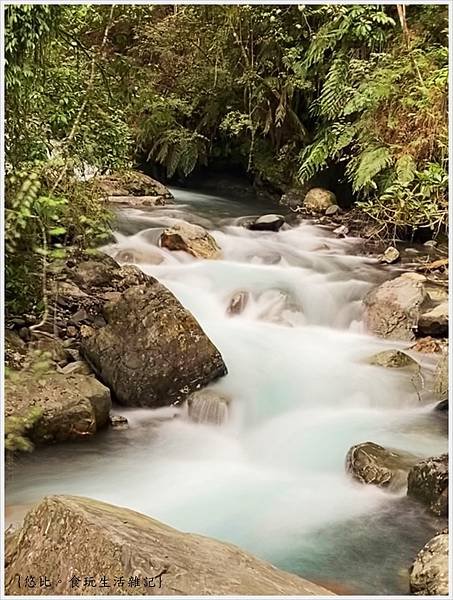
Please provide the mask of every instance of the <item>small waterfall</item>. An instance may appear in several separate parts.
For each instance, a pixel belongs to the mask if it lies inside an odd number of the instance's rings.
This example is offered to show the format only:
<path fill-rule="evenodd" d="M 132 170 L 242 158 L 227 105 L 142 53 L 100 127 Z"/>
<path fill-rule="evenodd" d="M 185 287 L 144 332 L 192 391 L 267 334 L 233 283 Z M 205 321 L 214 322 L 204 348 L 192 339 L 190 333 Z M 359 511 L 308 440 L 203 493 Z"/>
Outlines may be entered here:
<path fill-rule="evenodd" d="M 226 395 L 219 394 L 207 389 L 192 394 L 187 400 L 188 414 L 189 418 L 195 423 L 220 425 L 226 422 L 228 418 L 228 408 L 230 400 Z"/>

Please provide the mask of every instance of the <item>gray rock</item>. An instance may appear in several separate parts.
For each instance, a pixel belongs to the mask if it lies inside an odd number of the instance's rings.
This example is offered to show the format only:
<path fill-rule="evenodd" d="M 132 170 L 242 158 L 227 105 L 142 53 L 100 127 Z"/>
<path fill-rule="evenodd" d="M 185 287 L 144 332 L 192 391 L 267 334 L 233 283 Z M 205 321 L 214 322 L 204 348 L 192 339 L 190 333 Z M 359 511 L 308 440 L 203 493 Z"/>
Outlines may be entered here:
<path fill-rule="evenodd" d="M 419 595 L 443 595 L 448 596 L 449 590 L 449 550 L 448 527 L 432 538 L 423 548 L 418 554 L 410 569 L 410 590 L 412 594 Z"/>
<path fill-rule="evenodd" d="M 349 233 L 349 229 L 347 226 L 343 225 L 342 225 L 337 228 L 333 230 L 333 233 L 339 237 L 347 237 L 345 236 Z"/>
<path fill-rule="evenodd" d="M 448 301 L 445 301 L 421 314 L 418 323 L 419 332 L 425 335 L 432 335 L 447 336 L 448 334 L 449 310 Z"/>
<path fill-rule="evenodd" d="M 86 362 L 81 360 L 76 360 L 78 361 L 71 362 L 64 367 L 56 370 L 65 375 L 73 375 L 78 374 L 87 375 L 91 375 L 92 371 L 90 367 Z"/>
<path fill-rule="evenodd" d="M 160 238 L 160 245 L 170 250 L 177 251 L 184 251 L 198 258 L 211 259 L 217 259 L 221 258 L 221 251 L 213 237 L 203 227 L 187 223 L 182 223 L 164 230 Z"/>
<path fill-rule="evenodd" d="M 118 401 L 124 405 L 158 407 L 180 402 L 192 392 L 225 374 L 227 370 L 220 354 L 188 310 L 181 305 L 174 295 L 155 279 L 144 275 L 145 283 L 130 287 L 118 298 L 105 305 L 104 310 L 107 326 L 88 332 L 81 342 L 82 352 L 99 377 L 112 389 Z"/>
<path fill-rule="evenodd" d="M 212 424 L 219 425 L 227 421 L 228 417 L 228 409 L 230 402 L 230 398 L 217 392 L 207 389 L 195 392 L 188 397 L 187 401 L 188 411 L 188 415 L 191 420 L 197 423 Z"/>
<path fill-rule="evenodd" d="M 149 207 L 162 206 L 168 204 L 168 199 L 164 196 L 144 196 L 116 195 L 108 196 L 107 200 L 110 204 L 117 205 L 127 206 L 132 208 Z"/>
<path fill-rule="evenodd" d="M 438 244 L 438 242 L 434 240 L 429 240 L 424 243 L 424 246 L 429 247 L 436 247 Z"/>
<path fill-rule="evenodd" d="M 426 292 L 424 287 L 425 277 L 414 273 L 406 273 L 382 284 L 367 294 L 364 300 L 365 309 L 364 314 L 365 325 L 370 332 L 381 337 L 397 340 L 413 340 L 417 329 L 421 306 L 426 298 Z"/>
<path fill-rule="evenodd" d="M 313 188 L 309 190 L 305 196 L 303 204 L 305 208 L 311 211 L 316 212 L 325 212 L 328 208 L 336 203 L 336 198 L 334 193 L 330 191 L 323 188 Z"/>
<path fill-rule="evenodd" d="M 400 254 L 398 250 L 394 247 L 390 246 L 385 250 L 384 254 L 380 257 L 379 261 L 382 263 L 391 264 L 393 264 L 400 260 Z"/>
<path fill-rule="evenodd" d="M 18 531 L 7 536 L 5 548 L 5 587 L 7 595 L 23 595 L 23 588 L 18 587 L 17 574 L 25 573 L 38 577 L 44 573 L 53 573 L 61 575 L 52 578 L 52 586 L 46 589 L 47 594 L 59 596 L 72 593 L 69 582 L 72 574 L 91 575 L 98 584 L 100 577 L 124 576 L 126 583 L 130 577 L 137 577 L 137 588 L 110 588 L 110 593 L 143 595 L 224 596 L 253 595 L 286 597 L 300 595 L 331 596 L 331 592 L 296 575 L 280 570 L 233 545 L 199 535 L 181 532 L 151 518 L 130 510 L 86 498 L 70 496 L 53 496 L 45 498 L 26 515 L 22 526 Z"/>
<path fill-rule="evenodd" d="M 389 368 L 402 368 L 411 367 L 418 370 L 420 365 L 411 357 L 402 351 L 392 349 L 390 350 L 382 351 L 369 358 L 369 364 Z"/>
<path fill-rule="evenodd" d="M 261 216 L 247 226 L 250 230 L 265 231 L 278 231 L 282 227 L 285 222 L 285 218 L 281 215 L 271 214 Z"/>
<path fill-rule="evenodd" d="M 167 199 L 172 199 L 172 194 L 163 184 L 141 172 L 129 170 L 115 172 L 109 175 L 98 176 L 94 180 L 98 188 L 106 197 L 144 197 L 159 197 Z"/>
<path fill-rule="evenodd" d="M 422 502 L 429 507 L 430 511 L 439 516 L 447 516 L 440 512 L 447 508 L 440 498 L 445 489 L 448 488 L 448 454 L 444 454 L 439 456 L 425 459 L 414 465 L 409 472 L 408 477 L 408 487 L 407 492 L 408 496 L 412 497 Z"/>
<path fill-rule="evenodd" d="M 365 442 L 351 447 L 346 456 L 346 471 L 352 475 L 358 481 L 365 484 L 371 484 L 383 487 L 390 486 L 394 488 L 404 486 L 409 468 L 418 461 L 416 457 L 406 452 L 390 450 L 372 442 Z"/>

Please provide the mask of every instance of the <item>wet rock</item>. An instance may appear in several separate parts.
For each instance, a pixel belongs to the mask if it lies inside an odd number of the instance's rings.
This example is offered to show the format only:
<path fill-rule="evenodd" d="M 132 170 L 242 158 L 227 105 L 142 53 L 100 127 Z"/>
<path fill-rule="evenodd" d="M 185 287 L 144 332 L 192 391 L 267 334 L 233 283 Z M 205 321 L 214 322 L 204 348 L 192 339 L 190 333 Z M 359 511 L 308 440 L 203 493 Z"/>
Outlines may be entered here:
<path fill-rule="evenodd" d="M 110 415 L 109 420 L 111 425 L 113 429 L 124 430 L 129 428 L 127 427 L 129 427 L 127 418 L 121 415 Z"/>
<path fill-rule="evenodd" d="M 414 273 L 406 273 L 394 279 L 385 282 L 367 294 L 364 300 L 365 311 L 364 318 L 367 329 L 374 334 L 385 338 L 397 340 L 414 340 L 420 314 L 420 308 L 426 297 L 424 286 L 426 278 Z"/>
<path fill-rule="evenodd" d="M 355 479 L 365 484 L 371 484 L 384 487 L 390 485 L 393 487 L 401 487 L 405 482 L 408 470 L 418 459 L 412 455 L 401 451 L 396 451 L 390 450 L 372 442 L 365 442 L 351 447 L 346 456 L 346 471 L 352 475 Z"/>
<path fill-rule="evenodd" d="M 439 456 L 425 459 L 414 465 L 409 472 L 408 477 L 408 487 L 407 494 L 428 506 L 431 511 L 439 516 L 446 516 L 446 514 L 442 514 L 438 511 L 444 510 L 445 506 L 440 500 L 441 495 L 448 486 L 448 454 L 444 454 Z"/>
<path fill-rule="evenodd" d="M 171 292 L 153 278 L 145 276 L 146 283 L 130 287 L 119 298 L 105 305 L 104 310 L 107 325 L 86 335 L 81 342 L 82 352 L 99 377 L 112 389 L 119 403 L 132 406 L 163 406 L 182 401 L 192 392 L 228 372 L 220 354 L 188 310 L 183 307 Z"/>
<path fill-rule="evenodd" d="M 245 291 L 240 291 L 235 294 L 231 299 L 228 307 L 227 312 L 230 315 L 237 315 L 242 313 L 249 302 L 250 296 L 249 292 Z"/>
<path fill-rule="evenodd" d="M 448 400 L 448 387 L 449 381 L 448 366 L 448 346 L 443 352 L 441 357 L 437 365 L 434 378 L 433 390 L 441 400 Z"/>
<path fill-rule="evenodd" d="M 271 214 L 261 216 L 247 226 L 250 230 L 265 231 L 278 231 L 282 227 L 285 222 L 285 218 L 281 215 Z"/>
<path fill-rule="evenodd" d="M 316 212 L 325 212 L 328 208 L 336 203 L 336 198 L 334 193 L 330 191 L 323 188 L 313 188 L 309 190 L 305 196 L 303 204 L 305 208 L 311 211 Z"/>
<path fill-rule="evenodd" d="M 99 429 L 106 425 L 111 405 L 110 391 L 93 377 L 80 374 L 66 375 L 59 373 L 52 372 L 39 377 L 33 374 L 21 372 L 19 377 L 14 377 L 7 380 L 5 384 L 5 418 L 14 418 L 26 416 L 32 408 L 39 408 L 42 414 L 29 433 L 29 438 L 35 443 L 51 443 L 77 439 L 94 434 Z"/>
<path fill-rule="evenodd" d="M 387 248 L 383 254 L 379 259 L 380 262 L 383 263 L 389 264 L 393 264 L 400 260 L 400 254 L 398 250 L 394 247 L 391 246 Z"/>
<path fill-rule="evenodd" d="M 443 412 L 449 411 L 448 410 L 448 399 L 440 401 L 437 405 L 436 403 L 435 410 L 437 410 Z"/>
<path fill-rule="evenodd" d="M 325 211 L 325 215 L 328 216 L 332 216 L 340 212 L 340 208 L 338 205 L 334 204 L 331 204 Z"/>
<path fill-rule="evenodd" d="M 177 251 L 184 251 L 198 258 L 211 259 L 217 259 L 221 258 L 221 251 L 213 237 L 203 227 L 187 223 L 183 223 L 164 230 L 160 238 L 160 245 L 170 250 Z"/>
<path fill-rule="evenodd" d="M 138 171 L 127 170 L 115 172 L 109 175 L 100 176 L 95 179 L 96 186 L 108 197 L 160 197 L 163 199 L 172 199 L 172 194 L 163 184 L 152 178 Z"/>
<path fill-rule="evenodd" d="M 79 263 L 72 272 L 72 277 L 77 284 L 89 290 L 94 287 L 99 287 L 108 286 L 111 284 L 113 275 L 119 266 L 112 258 L 112 263 L 108 262 L 101 262 L 97 260 L 90 260 Z"/>
<path fill-rule="evenodd" d="M 418 554 L 410 569 L 410 590 L 412 594 L 419 595 L 443 595 L 448 596 L 449 590 L 449 550 L 448 527 L 432 538 L 423 548 Z"/>
<path fill-rule="evenodd" d="M 421 333 L 425 335 L 432 335 L 447 336 L 448 334 L 449 309 L 448 304 L 448 300 L 421 314 L 418 323 L 418 328 Z"/>
<path fill-rule="evenodd" d="M 127 583 L 129 577 L 137 577 L 137 587 L 132 588 L 135 595 L 163 594 L 168 595 L 275 595 L 285 597 L 296 595 L 330 596 L 331 592 L 296 575 L 280 570 L 233 545 L 195 534 L 183 533 L 149 517 L 130 510 L 86 498 L 70 496 L 51 496 L 44 499 L 26 515 L 21 529 L 7 538 L 5 552 L 5 588 L 8 595 L 23 595 L 23 588 L 18 588 L 17 575 L 25 573 L 38 578 L 44 573 L 66 574 L 52 579 L 52 586 L 39 592 L 57 596 L 72 593 L 68 582 L 72 574 L 89 574 L 98 582 L 103 575 L 112 578 L 114 574 L 121 574 Z M 124 587 L 123 593 L 131 593 L 131 588 Z M 155 591 L 148 586 L 152 580 Z"/>
<path fill-rule="evenodd" d="M 205 389 L 192 393 L 187 400 L 188 415 L 191 420 L 197 423 L 219 425 L 227 421 L 228 417 L 228 409 L 230 402 L 230 398 L 222 394 L 209 389 Z"/>
<path fill-rule="evenodd" d="M 429 247 L 436 247 L 438 244 L 438 242 L 434 240 L 429 240 L 424 243 L 424 246 Z"/>
<path fill-rule="evenodd" d="M 124 263 L 147 264 L 160 264 L 163 260 L 162 256 L 157 249 L 155 250 L 150 244 L 150 248 L 146 250 L 139 250 L 134 248 L 128 249 L 122 249 L 115 255 L 115 259 L 119 262 Z"/>

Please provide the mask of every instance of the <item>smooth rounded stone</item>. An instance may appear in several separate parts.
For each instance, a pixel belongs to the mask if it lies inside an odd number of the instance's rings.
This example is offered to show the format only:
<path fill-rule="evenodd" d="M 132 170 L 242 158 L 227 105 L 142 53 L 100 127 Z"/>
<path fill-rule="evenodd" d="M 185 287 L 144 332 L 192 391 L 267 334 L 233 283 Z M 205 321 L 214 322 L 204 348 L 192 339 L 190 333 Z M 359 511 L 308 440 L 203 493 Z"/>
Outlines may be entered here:
<path fill-rule="evenodd" d="M 438 244 L 438 242 L 434 240 L 429 240 L 424 243 L 425 248 L 426 247 L 436 247 Z"/>
<path fill-rule="evenodd" d="M 379 258 L 379 262 L 389 264 L 393 264 L 400 260 L 400 254 L 398 250 L 394 247 L 390 246 L 385 251 L 381 257 Z"/>
<path fill-rule="evenodd" d="M 263 231 L 272 231 L 276 232 L 282 227 L 285 222 L 285 218 L 281 215 L 273 214 L 269 214 L 261 216 L 254 221 L 248 225 L 248 229 L 252 230 Z"/>
<path fill-rule="evenodd" d="M 112 428 L 114 429 L 123 430 L 128 429 L 128 426 L 129 427 L 127 418 L 121 415 L 112 415 L 112 413 L 109 417 L 109 421 Z"/>
<path fill-rule="evenodd" d="M 448 596 L 449 590 L 449 538 L 448 527 L 441 532 L 434 536 L 422 549 L 418 554 L 411 567 L 409 572 L 410 578 L 410 593 L 417 595 L 421 595 Z"/>
<path fill-rule="evenodd" d="M 119 263 L 151 264 L 155 265 L 160 264 L 163 260 L 162 254 L 150 245 L 149 249 L 145 250 L 140 249 L 140 250 L 134 248 L 122 249 L 117 252 L 114 257 Z"/>
<path fill-rule="evenodd" d="M 384 487 L 389 486 L 396 488 L 404 485 L 409 468 L 417 461 L 416 457 L 406 452 L 390 450 L 372 442 L 365 442 L 351 447 L 346 456 L 346 471 L 351 474 L 353 478 L 364 484 L 371 484 Z"/>
<path fill-rule="evenodd" d="M 82 338 L 81 347 L 82 353 L 103 382 L 110 387 L 119 403 L 131 406 L 148 406 L 153 407 L 166 406 L 185 400 L 189 394 L 219 377 L 226 374 L 227 370 L 220 353 L 201 328 L 191 313 L 185 309 L 172 293 L 152 277 L 144 276 L 145 283 L 128 288 L 118 299 L 108 302 L 103 310 L 107 325 L 89 332 Z"/>
<path fill-rule="evenodd" d="M 408 485 L 407 494 L 428 506 L 431 511 L 439 516 L 447 516 L 439 512 L 447 508 L 444 503 L 440 502 L 440 498 L 445 489 L 448 488 L 448 454 L 444 454 L 439 456 L 425 459 L 414 465 L 410 470 L 408 476 Z"/>
<path fill-rule="evenodd" d="M 228 420 L 228 410 L 230 402 L 230 397 L 212 390 L 206 389 L 195 392 L 188 397 L 187 401 L 188 415 L 191 420 L 197 423 L 220 425 Z"/>
<path fill-rule="evenodd" d="M 338 205 L 334 204 L 331 205 L 326 208 L 325 213 L 325 215 L 328 216 L 332 216 L 340 212 L 340 208 Z"/>
<path fill-rule="evenodd" d="M 308 191 L 305 196 L 303 204 L 305 208 L 311 211 L 316 212 L 325 212 L 328 208 L 336 203 L 336 198 L 334 193 L 328 190 L 323 188 L 319 188 L 315 187 Z"/>
<path fill-rule="evenodd" d="M 384 283 L 370 291 L 365 297 L 363 301 L 365 309 L 364 314 L 365 325 L 370 332 L 378 336 L 389 339 L 410 341 L 414 339 L 420 314 L 420 308 L 427 296 L 424 285 L 426 278 L 421 279 L 417 273 L 407 273 Z"/>
<path fill-rule="evenodd" d="M 250 293 L 246 291 L 241 291 L 236 293 L 235 293 L 231 299 L 227 310 L 227 314 L 232 315 L 237 315 L 242 313 L 245 309 L 249 301 L 250 297 Z"/>
<path fill-rule="evenodd" d="M 418 323 L 418 328 L 421 333 L 425 335 L 435 335 L 444 336 L 448 335 L 449 311 L 448 300 L 439 304 L 433 308 L 421 314 Z"/>
<path fill-rule="evenodd" d="M 437 403 L 435 407 L 435 410 L 442 412 L 447 412 L 449 407 L 448 398 Z"/>
<path fill-rule="evenodd" d="M 51 587 L 45 589 L 47 594 L 59 596 L 71 593 L 69 581 L 72 574 L 88 574 L 98 580 L 103 576 L 121 575 L 127 583 L 129 577 L 137 577 L 137 587 L 125 588 L 122 592 L 141 596 L 153 594 L 147 582 L 154 581 L 156 595 L 213 596 L 262 595 L 289 596 L 304 595 L 329 596 L 333 593 L 296 575 L 281 570 L 233 545 L 200 535 L 181 532 L 154 519 L 131 510 L 84 497 L 68 496 L 51 496 L 45 498 L 26 515 L 22 527 L 5 539 L 5 587 L 7 595 L 22 595 L 23 589 L 19 588 L 17 573 L 38 577 L 44 573 L 68 574 L 63 577 L 52 577 Z"/>
<path fill-rule="evenodd" d="M 448 346 L 443 352 L 441 357 L 437 365 L 434 377 L 433 388 L 436 395 L 442 400 L 448 400 L 449 378 L 449 357 Z"/>
<path fill-rule="evenodd" d="M 15 378 L 9 379 L 5 382 L 5 418 L 24 417 L 33 408 L 41 409 L 41 416 L 29 433 L 30 440 L 37 443 L 50 443 L 83 438 L 92 435 L 99 429 L 107 424 L 109 412 L 111 408 L 110 390 L 92 376 L 77 374 L 66 375 L 53 372 L 38 378 L 33 374 L 21 373 L 20 381 Z"/>
<path fill-rule="evenodd" d="M 173 226 L 164 230 L 160 238 L 160 245 L 170 250 L 177 251 L 184 251 L 198 258 L 211 259 L 217 259 L 221 258 L 221 251 L 213 237 L 203 227 L 187 223 L 181 223 Z"/>

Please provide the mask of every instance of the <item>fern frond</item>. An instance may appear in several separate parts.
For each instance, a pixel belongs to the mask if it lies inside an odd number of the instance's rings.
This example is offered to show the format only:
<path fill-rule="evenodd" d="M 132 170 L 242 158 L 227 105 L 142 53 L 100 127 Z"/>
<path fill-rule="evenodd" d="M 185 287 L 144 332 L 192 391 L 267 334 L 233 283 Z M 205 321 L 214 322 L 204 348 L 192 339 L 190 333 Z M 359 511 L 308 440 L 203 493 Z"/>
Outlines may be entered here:
<path fill-rule="evenodd" d="M 392 164 L 393 158 L 388 148 L 383 146 L 367 148 L 349 162 L 346 173 L 352 183 L 353 191 L 357 192 L 371 188 L 376 189 L 377 185 L 374 178 L 385 169 Z"/>

